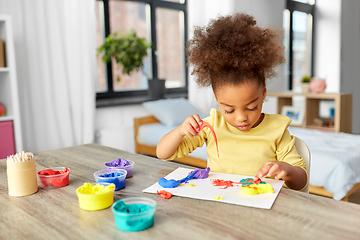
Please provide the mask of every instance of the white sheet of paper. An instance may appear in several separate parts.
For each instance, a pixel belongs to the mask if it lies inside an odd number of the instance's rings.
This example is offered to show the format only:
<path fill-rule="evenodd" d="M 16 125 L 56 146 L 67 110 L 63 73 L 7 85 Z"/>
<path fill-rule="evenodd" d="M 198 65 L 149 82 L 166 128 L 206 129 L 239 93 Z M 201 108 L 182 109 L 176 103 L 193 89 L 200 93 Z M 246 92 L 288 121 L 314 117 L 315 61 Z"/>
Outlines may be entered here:
<path fill-rule="evenodd" d="M 163 188 L 157 183 L 154 184 L 143 190 L 143 192 L 150 193 L 155 193 L 161 190 L 165 190 L 176 196 L 186 197 L 199 199 L 216 201 L 233 204 L 266 209 L 271 209 L 274 202 L 283 185 L 284 181 L 265 178 L 261 179 L 265 182 L 271 184 L 274 189 L 274 193 L 267 193 L 249 196 L 250 195 L 245 195 L 240 192 L 241 185 L 234 184 L 234 186 L 223 189 L 225 187 L 214 186 L 210 181 L 210 179 L 230 180 L 238 183 L 242 179 L 251 177 L 249 176 L 237 175 L 214 172 L 210 172 L 208 178 L 204 179 L 197 179 L 189 180 L 186 186 L 179 186 L 175 188 Z M 194 169 L 182 168 L 180 167 L 164 177 L 168 180 L 172 179 L 179 180 L 184 178 Z M 218 200 L 214 199 L 220 194 L 224 200 Z M 188 187 L 189 182 L 196 187 Z"/>

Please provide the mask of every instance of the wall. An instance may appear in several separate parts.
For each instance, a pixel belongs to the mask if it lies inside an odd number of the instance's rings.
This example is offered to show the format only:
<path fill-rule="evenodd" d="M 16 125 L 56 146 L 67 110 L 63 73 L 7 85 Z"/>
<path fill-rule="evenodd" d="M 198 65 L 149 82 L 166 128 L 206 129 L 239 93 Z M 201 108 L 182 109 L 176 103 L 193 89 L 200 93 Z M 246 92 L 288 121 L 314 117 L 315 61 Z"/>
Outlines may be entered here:
<path fill-rule="evenodd" d="M 353 133 L 360 133 L 360 108 L 357 106 L 360 102 L 360 55 L 360 1 L 350 1 L 342 0 L 341 13 L 342 17 L 341 28 L 341 63 L 340 61 L 341 71 L 340 92 L 353 93 L 353 108 L 352 125 Z"/>
<path fill-rule="evenodd" d="M 340 58 L 341 40 L 340 36 L 341 22 L 341 0 L 316 0 L 315 23 L 315 30 L 314 57 L 314 76 L 318 77 L 325 78 L 327 83 L 326 92 L 340 92 Z"/>
<path fill-rule="evenodd" d="M 95 126 L 95 135 L 96 133 L 95 141 L 103 145 L 131 152 L 134 152 L 135 147 L 134 142 L 133 119 L 140 117 L 148 116 L 151 114 L 140 104 L 135 105 L 121 106 L 100 108 L 96 109 Z"/>
<path fill-rule="evenodd" d="M 359 82 L 360 71 L 360 1 L 338 0 L 316 0 L 316 10 L 315 15 L 316 19 L 315 34 L 315 57 L 314 76 L 326 78 L 327 87 L 325 92 L 349 93 L 353 93 L 352 130 L 353 133 L 360 133 L 360 109 L 356 106 L 360 101 L 360 80 Z"/>

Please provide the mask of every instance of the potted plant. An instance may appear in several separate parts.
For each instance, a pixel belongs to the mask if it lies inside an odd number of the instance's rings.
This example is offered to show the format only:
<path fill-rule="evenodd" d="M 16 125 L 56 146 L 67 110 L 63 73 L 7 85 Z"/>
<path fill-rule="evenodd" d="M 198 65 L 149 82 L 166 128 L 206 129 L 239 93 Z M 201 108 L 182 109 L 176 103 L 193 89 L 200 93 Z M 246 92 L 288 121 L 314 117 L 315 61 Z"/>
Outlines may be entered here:
<path fill-rule="evenodd" d="M 113 58 L 115 60 L 119 68 L 122 67 L 122 73 L 129 75 L 134 71 L 143 70 L 143 61 L 148 54 L 147 53 L 148 48 L 152 47 L 152 43 L 145 40 L 145 38 L 141 38 L 137 36 L 135 31 L 131 30 L 128 34 L 122 36 L 120 32 L 118 32 L 111 34 L 105 39 L 105 43 L 97 49 L 98 54 L 102 54 L 102 61 L 105 63 L 110 63 Z M 164 94 L 165 86 L 165 80 L 160 81 L 158 80 L 149 79 L 149 75 L 144 72 L 142 72 L 148 76 L 149 91 L 152 99 L 157 98 L 162 98 Z M 119 76 L 117 76 L 117 81 L 121 80 Z"/>
<path fill-rule="evenodd" d="M 305 75 L 302 79 L 302 93 L 305 94 L 309 92 L 309 86 L 311 78 L 309 75 Z"/>

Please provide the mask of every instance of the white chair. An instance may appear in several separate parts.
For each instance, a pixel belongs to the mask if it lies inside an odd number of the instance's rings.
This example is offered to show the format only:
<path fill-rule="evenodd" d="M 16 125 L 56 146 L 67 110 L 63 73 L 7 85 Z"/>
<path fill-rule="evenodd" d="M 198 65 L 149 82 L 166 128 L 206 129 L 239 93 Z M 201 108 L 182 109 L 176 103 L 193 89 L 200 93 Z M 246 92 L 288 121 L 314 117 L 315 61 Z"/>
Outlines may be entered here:
<path fill-rule="evenodd" d="M 308 183 L 306 187 L 301 190 L 303 192 L 309 193 L 309 188 L 310 180 L 309 182 L 310 176 L 310 160 L 311 162 L 310 152 L 308 147 L 304 141 L 299 138 L 295 137 L 295 146 L 299 154 L 303 159 L 306 165 L 306 167 L 308 175 Z"/>

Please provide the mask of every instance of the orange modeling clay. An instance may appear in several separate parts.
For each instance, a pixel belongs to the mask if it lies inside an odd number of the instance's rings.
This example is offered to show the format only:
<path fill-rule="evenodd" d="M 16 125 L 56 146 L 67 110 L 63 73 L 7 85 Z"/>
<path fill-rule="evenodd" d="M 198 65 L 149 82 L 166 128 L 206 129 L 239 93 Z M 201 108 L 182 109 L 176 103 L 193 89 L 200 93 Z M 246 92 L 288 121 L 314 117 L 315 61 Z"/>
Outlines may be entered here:
<path fill-rule="evenodd" d="M 157 191 L 156 195 L 157 194 L 160 194 L 161 197 L 165 199 L 168 199 L 172 197 L 173 196 L 172 193 L 168 192 L 164 190 L 160 190 L 162 191 Z"/>
<path fill-rule="evenodd" d="M 195 131 L 199 133 L 203 128 L 208 127 L 209 127 L 211 131 L 215 141 L 217 150 L 218 157 L 219 157 L 219 153 L 218 146 L 217 138 L 214 130 L 210 124 L 204 121 L 202 121 L 200 127 L 200 129 L 198 130 L 195 129 Z"/>

